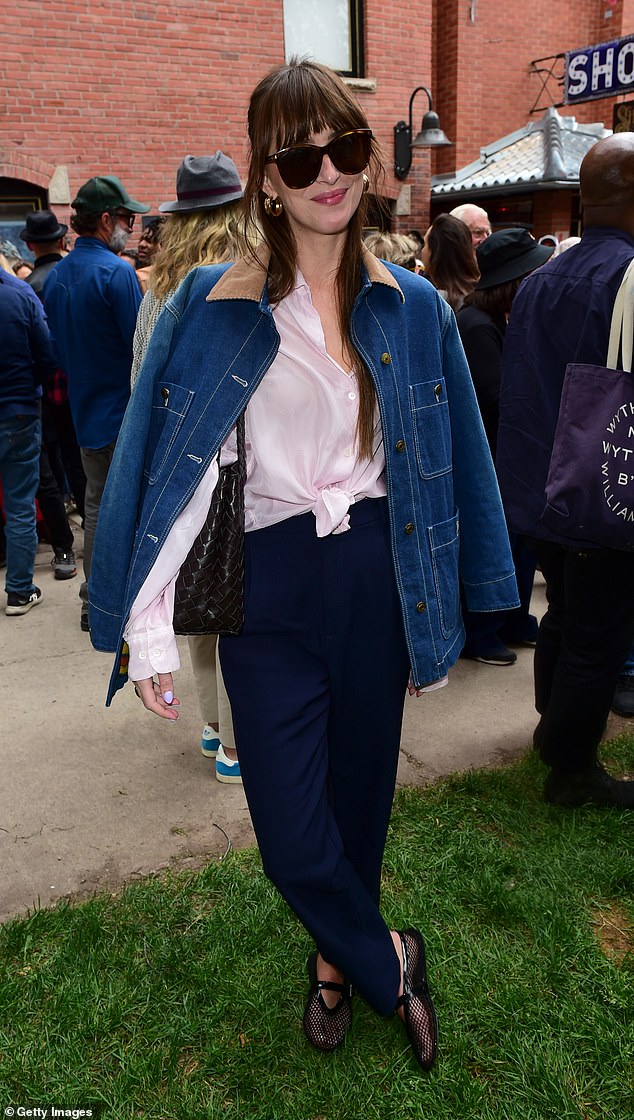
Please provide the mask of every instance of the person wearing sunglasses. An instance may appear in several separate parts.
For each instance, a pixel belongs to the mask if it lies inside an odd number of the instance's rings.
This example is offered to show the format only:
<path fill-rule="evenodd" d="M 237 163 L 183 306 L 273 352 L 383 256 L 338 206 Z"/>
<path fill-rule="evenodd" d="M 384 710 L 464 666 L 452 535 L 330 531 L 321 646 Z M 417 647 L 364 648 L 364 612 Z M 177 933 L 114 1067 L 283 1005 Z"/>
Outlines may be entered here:
<path fill-rule="evenodd" d="M 45 281 L 42 297 L 58 354 L 59 364 L 67 376 L 69 402 L 86 479 L 84 503 L 84 581 L 80 589 L 81 606 L 80 627 L 88 631 L 87 582 L 90 571 L 92 548 L 101 497 L 120 424 L 128 402 L 132 344 L 141 291 L 133 269 L 118 255 L 126 246 L 136 214 L 148 212 L 150 206 L 132 199 L 116 175 L 95 176 L 82 185 L 72 203 L 71 225 L 77 236 L 73 250 L 55 264 Z"/>
<path fill-rule="evenodd" d="M 103 500 L 90 589 L 92 640 L 98 649 L 117 651 L 107 702 L 130 676 L 146 709 L 168 720 L 179 718 L 173 674 L 179 663 L 170 628 L 175 577 L 207 514 L 219 466 L 235 457 L 235 424 L 244 412 L 246 440 L 244 624 L 239 635 L 220 637 L 220 659 L 231 706 L 244 787 L 266 873 L 304 925 L 314 945 L 308 958 L 309 992 L 302 1021 L 310 1044 L 326 1052 L 342 1045 L 352 1024 L 353 991 L 382 1015 L 401 1014 L 416 1060 L 427 1071 L 437 1058 L 437 1029 L 422 934 L 413 926 L 391 930 L 379 908 L 381 869 L 395 783 L 404 699 L 442 685 L 465 640 L 460 613 L 459 572 L 472 608 L 484 610 L 516 605 L 516 589 L 502 510 L 475 397 L 451 310 L 423 278 L 374 257 L 362 242 L 369 190 L 377 191 L 381 175 L 379 150 L 364 114 L 340 77 L 313 61 L 293 61 L 266 74 L 251 96 L 248 114 L 250 161 L 245 190 L 245 221 L 265 234 L 259 246 L 241 262 L 195 269 L 183 281 L 158 320 L 131 399 Z"/>

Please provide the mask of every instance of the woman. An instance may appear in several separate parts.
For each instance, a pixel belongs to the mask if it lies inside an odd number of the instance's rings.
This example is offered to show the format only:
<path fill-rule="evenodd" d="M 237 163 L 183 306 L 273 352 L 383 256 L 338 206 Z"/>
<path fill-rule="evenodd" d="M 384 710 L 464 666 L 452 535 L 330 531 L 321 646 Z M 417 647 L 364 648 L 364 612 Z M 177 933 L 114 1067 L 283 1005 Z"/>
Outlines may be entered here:
<path fill-rule="evenodd" d="M 218 150 L 214 156 L 186 156 L 177 170 L 176 185 L 177 199 L 160 205 L 160 213 L 168 215 L 160 223 L 160 245 L 147 279 L 147 290 L 139 310 L 133 343 L 132 388 L 135 383 L 155 324 L 169 296 L 173 294 L 184 277 L 195 267 L 206 264 L 229 262 L 243 255 L 246 245 L 241 229 L 243 191 L 234 161 Z"/>
<path fill-rule="evenodd" d="M 248 117 L 251 156 L 245 199 L 249 218 L 260 223 L 265 239 L 257 255 L 235 265 L 198 269 L 183 282 L 156 326 L 122 431 L 102 510 L 99 556 L 92 580 L 93 640 L 98 648 L 119 650 L 108 698 L 126 681 L 124 631 L 130 646 L 129 670 L 146 708 L 166 719 L 176 719 L 169 624 L 174 577 L 207 512 L 219 446 L 231 458 L 236 419 L 246 409 L 245 622 L 240 636 L 220 638 L 222 666 L 231 703 L 244 786 L 265 870 L 317 943 L 308 964 L 311 985 L 302 1023 L 309 1042 L 325 1051 L 342 1044 L 351 1021 L 351 989 L 356 989 L 380 1015 L 399 1011 L 418 1062 L 429 1070 L 437 1053 L 436 1019 L 427 981 L 423 938 L 417 930 L 390 931 L 379 911 L 381 865 L 395 782 L 404 696 L 442 683 L 462 644 L 457 564 L 475 609 L 515 605 L 515 584 L 495 478 L 452 313 L 429 284 L 411 272 L 381 263 L 362 246 L 366 183 L 380 171 L 377 149 L 365 117 L 340 77 L 316 63 L 294 61 L 267 74 L 252 94 Z"/>
<path fill-rule="evenodd" d="M 513 299 L 524 277 L 541 265 L 553 254 L 553 245 L 538 244 L 524 228 L 513 228 L 494 232 L 476 250 L 481 277 L 473 293 L 466 298 L 465 305 L 458 313 L 457 322 L 471 373 L 491 453 L 495 460 L 499 409 L 503 343 Z M 509 645 L 535 645 L 539 623 L 530 611 L 535 569 L 534 555 L 519 537 L 513 539 L 513 554 L 520 597 L 520 609 L 513 612 L 491 612 L 485 615 L 464 611 L 467 640 L 461 656 L 491 665 L 506 666 L 514 664 L 518 658 Z"/>
<path fill-rule="evenodd" d="M 448 214 L 441 214 L 434 221 L 427 231 L 421 256 L 426 276 L 442 294 L 454 311 L 458 311 L 467 296 L 474 288 L 479 278 L 479 272 L 470 231 L 463 221 Z"/>
<path fill-rule="evenodd" d="M 417 255 L 419 246 L 415 238 L 406 234 L 391 233 L 386 231 L 373 230 L 363 238 L 367 247 L 378 258 L 398 264 L 411 271 L 417 271 Z"/>
<path fill-rule="evenodd" d="M 173 294 L 184 277 L 196 266 L 231 261 L 243 255 L 246 245 L 241 226 L 243 192 L 235 162 L 218 150 L 214 156 L 186 156 L 179 166 L 176 178 L 176 199 L 160 204 L 160 227 L 161 244 L 152 266 L 148 269 L 147 290 L 139 310 L 133 344 L 132 387 L 135 382 L 155 324 L 169 296 Z M 235 743 L 230 708 L 219 663 L 217 634 L 190 636 L 188 643 L 198 698 L 204 723 L 201 740 L 202 754 L 214 760 L 215 778 L 223 784 L 241 784 L 241 774 Z"/>

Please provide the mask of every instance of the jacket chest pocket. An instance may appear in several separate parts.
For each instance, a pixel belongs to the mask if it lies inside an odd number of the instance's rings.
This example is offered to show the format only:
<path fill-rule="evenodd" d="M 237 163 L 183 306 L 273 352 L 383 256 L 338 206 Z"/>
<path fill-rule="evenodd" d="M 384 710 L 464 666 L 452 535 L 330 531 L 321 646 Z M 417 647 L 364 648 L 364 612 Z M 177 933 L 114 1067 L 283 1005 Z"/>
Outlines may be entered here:
<path fill-rule="evenodd" d="M 410 386 L 410 398 L 416 456 L 419 472 L 423 478 L 432 478 L 451 472 L 452 468 L 452 448 L 450 422 L 445 380 L 442 376 L 435 379 L 415 384 Z"/>
<path fill-rule="evenodd" d="M 181 386 L 167 382 L 159 382 L 155 389 L 148 441 L 148 450 L 145 466 L 145 474 L 150 484 L 155 483 L 163 468 L 181 428 L 194 396 L 194 392 Z"/>

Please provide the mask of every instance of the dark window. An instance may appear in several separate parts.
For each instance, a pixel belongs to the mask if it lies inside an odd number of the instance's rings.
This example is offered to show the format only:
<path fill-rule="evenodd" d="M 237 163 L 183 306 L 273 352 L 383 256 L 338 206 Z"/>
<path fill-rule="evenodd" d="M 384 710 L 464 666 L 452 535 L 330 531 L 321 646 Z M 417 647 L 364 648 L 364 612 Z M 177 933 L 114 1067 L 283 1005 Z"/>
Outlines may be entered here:
<path fill-rule="evenodd" d="M 23 180 L 0 177 L 0 251 L 10 260 L 15 257 L 23 259 L 34 259 L 24 242 L 20 239 L 19 234 L 24 227 L 26 215 L 29 211 L 46 208 L 48 204 L 45 190 Z"/>

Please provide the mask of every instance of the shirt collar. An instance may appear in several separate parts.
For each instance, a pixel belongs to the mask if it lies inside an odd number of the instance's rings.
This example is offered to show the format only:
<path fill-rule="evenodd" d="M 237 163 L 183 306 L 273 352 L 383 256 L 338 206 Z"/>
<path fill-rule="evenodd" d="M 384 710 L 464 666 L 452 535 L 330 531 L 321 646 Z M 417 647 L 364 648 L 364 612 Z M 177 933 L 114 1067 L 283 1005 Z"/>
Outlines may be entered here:
<path fill-rule="evenodd" d="M 52 261 L 57 262 L 63 259 L 62 254 L 57 252 L 52 252 L 48 254 L 45 254 L 35 259 L 33 267 L 34 272 L 39 267 Z"/>
<path fill-rule="evenodd" d="M 245 258 L 232 265 L 221 277 L 205 298 L 209 302 L 224 299 L 244 299 L 260 302 L 270 259 L 270 249 L 263 243 L 257 249 L 254 257 Z M 403 293 L 395 278 L 382 262 L 363 245 L 362 250 L 362 260 L 370 284 L 381 284 L 396 290 L 403 302 Z"/>

